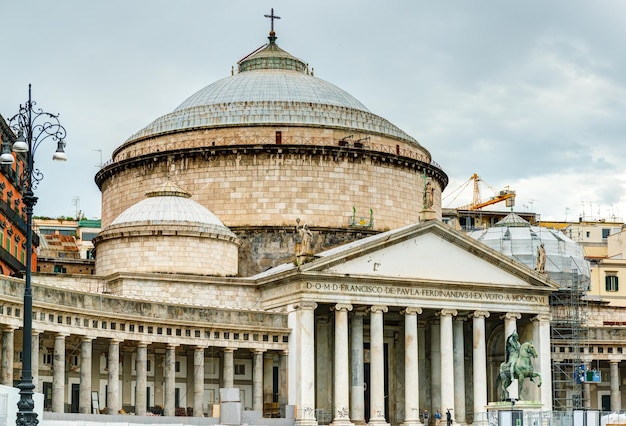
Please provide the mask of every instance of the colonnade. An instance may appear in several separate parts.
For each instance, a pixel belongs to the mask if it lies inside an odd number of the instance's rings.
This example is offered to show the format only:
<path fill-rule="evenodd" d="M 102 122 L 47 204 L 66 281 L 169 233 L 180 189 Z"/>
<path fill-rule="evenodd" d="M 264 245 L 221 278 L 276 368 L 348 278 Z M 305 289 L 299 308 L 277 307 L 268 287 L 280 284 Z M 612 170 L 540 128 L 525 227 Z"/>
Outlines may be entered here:
<path fill-rule="evenodd" d="M 461 314 L 455 309 L 429 310 L 428 320 L 431 338 L 428 353 L 430 361 L 430 384 L 420 377 L 420 361 L 424 356 L 424 328 L 418 326 L 418 317 L 424 312 L 418 307 L 408 306 L 398 310 L 396 306 L 393 311 L 403 316 L 404 351 L 403 406 L 404 426 L 418 426 L 422 424 L 421 409 L 426 406 L 426 401 L 420 401 L 421 390 L 426 386 L 430 386 L 430 407 L 443 413 L 448 409 L 453 410 L 455 423 L 466 423 L 468 411 L 480 413 L 486 412 L 490 384 L 488 380 L 488 367 L 486 318 L 505 323 L 499 331 L 507 336 L 516 329 L 518 320 L 523 316 L 519 313 L 493 313 L 481 310 L 465 311 Z M 388 425 L 389 420 L 385 415 L 385 374 L 384 341 L 385 315 L 391 310 L 388 305 L 354 306 L 348 303 L 338 303 L 331 306 L 334 323 L 333 328 L 332 357 L 328 360 L 334 364 L 332 370 L 332 424 L 342 426 L 365 423 L 367 415 L 369 424 Z M 290 343 L 290 350 L 295 356 L 291 359 L 297 380 L 290 381 L 290 403 L 298 407 L 295 424 L 308 425 L 315 423 L 315 360 L 315 313 L 318 303 L 304 302 L 293 306 L 289 315 L 290 327 L 295 330 Z M 540 395 L 536 395 L 543 405 L 543 410 L 551 410 L 549 318 L 545 315 L 531 315 L 525 323 L 530 325 L 534 343 L 540 354 L 539 369 L 546 377 Z M 464 322 L 471 320 L 472 334 L 471 367 L 472 398 L 466 398 L 466 359 Z M 369 412 L 365 413 L 364 372 L 364 320 L 369 316 Z M 466 399 L 473 400 L 473 407 L 466 407 Z"/>
<path fill-rule="evenodd" d="M 131 342 L 118 339 L 107 339 L 106 390 L 106 404 L 107 414 L 117 414 L 125 406 L 131 405 L 129 400 L 124 400 L 119 395 L 129 395 L 134 392 L 134 408 L 136 416 L 146 415 L 149 403 L 147 390 L 150 382 L 157 388 L 162 381 L 162 401 L 154 401 L 154 405 L 163 405 L 163 415 L 174 416 L 176 411 L 175 390 L 181 379 L 176 377 L 177 350 L 181 346 L 173 344 L 165 345 L 162 372 L 154 371 L 154 378 L 148 375 L 150 341 Z M 286 405 L 287 397 L 288 351 L 274 352 L 258 348 L 247 351 L 244 356 L 252 359 L 252 378 L 244 383 L 252 389 L 252 409 L 263 413 L 265 401 L 274 396 L 274 356 L 278 353 L 278 385 L 279 401 Z M 238 388 L 242 381 L 235 381 L 235 360 L 241 360 L 234 357 L 237 347 L 209 348 L 205 346 L 190 347 L 193 361 L 192 371 L 185 383 L 190 404 L 193 408 L 194 416 L 204 416 L 205 384 L 211 383 L 205 376 L 205 359 L 207 350 L 211 350 L 214 356 L 216 349 L 222 354 L 222 367 L 218 387 Z M 67 398 L 67 379 L 70 375 L 66 345 L 69 334 L 53 333 L 54 340 L 51 370 L 51 405 L 47 408 L 54 412 L 65 412 L 70 402 Z M 82 336 L 80 342 L 78 373 L 74 375 L 79 379 L 79 390 L 78 413 L 92 413 L 92 391 L 98 391 L 98 384 L 94 379 L 101 378 L 101 373 L 94 362 L 92 337 Z M 2 384 L 13 387 L 18 369 L 14 369 L 13 356 L 15 352 L 14 329 L 5 327 L 2 331 L 1 370 Z M 49 382 L 49 370 L 45 370 L 46 377 L 40 376 L 40 356 L 39 344 L 41 332 L 33 331 L 33 344 L 33 379 L 36 392 L 42 392 L 39 382 Z M 121 371 L 121 346 L 124 342 L 124 352 L 133 347 L 135 356 L 135 374 L 125 369 Z M 135 386 L 129 389 L 134 380 Z"/>

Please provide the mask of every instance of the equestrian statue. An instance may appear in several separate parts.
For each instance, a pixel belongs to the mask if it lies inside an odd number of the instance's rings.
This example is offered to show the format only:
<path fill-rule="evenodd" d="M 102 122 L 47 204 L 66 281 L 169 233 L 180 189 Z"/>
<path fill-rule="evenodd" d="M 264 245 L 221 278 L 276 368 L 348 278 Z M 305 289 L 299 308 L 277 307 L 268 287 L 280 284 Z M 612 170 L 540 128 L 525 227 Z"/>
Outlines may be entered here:
<path fill-rule="evenodd" d="M 513 331 L 506 341 L 506 352 L 505 361 L 500 364 L 499 373 L 496 383 L 499 388 L 501 401 L 510 401 L 509 393 L 507 389 L 516 378 L 518 381 L 518 397 L 522 392 L 523 384 L 525 379 L 528 378 L 540 387 L 542 383 L 541 374 L 534 372 L 532 359 L 539 356 L 532 342 L 519 343 L 517 332 Z"/>

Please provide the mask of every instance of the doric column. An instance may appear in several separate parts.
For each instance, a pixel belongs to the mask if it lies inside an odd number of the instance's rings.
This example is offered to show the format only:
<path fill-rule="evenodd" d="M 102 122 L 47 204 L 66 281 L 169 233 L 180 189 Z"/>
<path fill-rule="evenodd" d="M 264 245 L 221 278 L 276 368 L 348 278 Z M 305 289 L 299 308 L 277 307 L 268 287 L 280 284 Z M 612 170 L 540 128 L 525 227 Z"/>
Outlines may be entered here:
<path fill-rule="evenodd" d="M 223 348 L 223 388 L 234 388 L 234 354 L 235 348 Z"/>
<path fill-rule="evenodd" d="M 111 339 L 109 346 L 108 359 L 108 375 L 107 398 L 107 402 L 108 414 L 117 414 L 121 408 L 119 401 L 119 367 L 120 345 L 121 340 Z"/>
<path fill-rule="evenodd" d="M 317 303 L 305 301 L 293 305 L 293 310 L 289 312 L 288 323 L 294 338 L 289 340 L 289 350 L 290 356 L 289 393 L 290 403 L 297 407 L 295 425 L 300 426 L 317 426 L 317 421 L 315 417 L 315 342 L 314 333 L 315 327 L 314 312 L 317 307 Z"/>
<path fill-rule="evenodd" d="M 32 382 L 34 386 L 33 392 L 40 392 L 39 381 L 39 366 L 40 358 L 39 343 L 39 339 L 40 331 L 36 330 L 32 330 L 31 348 L 32 354 L 31 358 L 32 378 Z"/>
<path fill-rule="evenodd" d="M 620 388 L 619 365 L 619 360 L 615 359 L 610 359 L 610 410 L 613 412 L 621 412 L 621 397 Z"/>
<path fill-rule="evenodd" d="M 430 350 L 431 372 L 431 387 L 430 391 L 431 395 L 431 416 L 430 423 L 434 422 L 432 416 L 436 410 L 441 410 L 442 403 L 441 398 L 441 341 L 440 324 L 439 317 L 430 321 Z"/>
<path fill-rule="evenodd" d="M 147 398 L 147 348 L 148 344 L 145 342 L 139 342 L 137 346 L 136 359 L 136 383 L 135 406 L 135 411 L 138 416 L 146 416 L 148 403 Z"/>
<path fill-rule="evenodd" d="M 351 340 L 351 372 L 350 415 L 351 421 L 355 424 L 365 424 L 364 373 L 364 363 L 363 320 L 366 313 L 363 309 L 356 309 L 352 317 L 350 338 Z"/>
<path fill-rule="evenodd" d="M 540 399 L 543 411 L 552 411 L 552 378 L 551 353 L 550 318 L 549 314 L 540 314 L 531 319 L 533 326 L 533 334 L 535 336 L 535 343 L 539 356 L 539 366 L 538 371 L 541 375 L 542 383 L 541 387 L 535 387 L 540 394 Z"/>
<path fill-rule="evenodd" d="M 371 357 L 370 366 L 370 419 L 369 424 L 386 425 L 385 412 L 385 400 L 384 387 L 385 383 L 384 368 L 383 314 L 389 310 L 387 306 L 376 305 L 370 307 L 370 353 Z"/>
<path fill-rule="evenodd" d="M 274 352 L 265 352 L 263 358 L 263 403 L 268 402 L 274 402 L 274 390 L 273 386 L 274 380 Z"/>
<path fill-rule="evenodd" d="M 64 411 L 65 397 L 65 364 L 66 360 L 65 347 L 65 342 L 66 334 L 57 334 L 55 337 L 53 357 L 53 375 L 52 398 L 52 412 L 63 413 Z"/>
<path fill-rule="evenodd" d="M 13 377 L 14 355 L 15 348 L 14 347 L 14 328 L 4 328 L 2 331 L 2 356 L 1 363 L 2 384 L 6 386 L 13 386 Z"/>
<path fill-rule="evenodd" d="M 442 309 L 438 314 L 440 318 L 441 364 L 441 413 L 445 413 L 449 409 L 454 409 L 455 394 L 454 383 L 454 370 L 449 367 L 453 365 L 453 353 L 454 349 L 453 340 L 453 316 L 457 316 L 457 311 L 452 309 Z"/>
<path fill-rule="evenodd" d="M 261 413 L 261 417 L 263 414 L 263 358 L 264 350 L 260 349 L 255 349 L 253 352 L 253 375 L 252 394 L 252 398 L 253 410 Z"/>
<path fill-rule="evenodd" d="M 350 421 L 349 398 L 349 357 L 348 334 L 348 312 L 352 310 L 352 305 L 348 304 L 337 304 L 332 308 L 335 312 L 334 333 L 334 389 L 333 402 L 334 412 L 332 425 L 353 425 Z"/>
<path fill-rule="evenodd" d="M 91 396 L 92 386 L 92 342 L 93 338 L 84 336 L 81 341 L 80 362 L 80 373 L 79 396 L 79 413 L 84 414 L 92 414 L 92 409 L 91 404 L 92 400 Z"/>
<path fill-rule="evenodd" d="M 414 426 L 422 424 L 419 417 L 420 413 L 420 409 L 418 363 L 418 355 L 419 351 L 418 344 L 418 340 L 417 315 L 422 313 L 422 308 L 408 307 L 401 311 L 404 316 L 405 330 L 404 334 L 405 340 L 404 350 L 405 356 L 404 374 L 405 412 L 404 426 Z"/>
<path fill-rule="evenodd" d="M 288 378 L 289 356 L 289 350 L 284 350 L 279 355 L 279 361 L 278 368 L 279 366 L 278 379 L 278 401 L 280 406 L 282 407 L 288 404 L 289 399 L 288 392 Z"/>
<path fill-rule="evenodd" d="M 167 344 L 165 355 L 164 378 L 164 416 L 175 416 L 175 375 L 176 345 L 172 344 Z"/>
<path fill-rule="evenodd" d="M 205 351 L 204 346 L 197 346 L 194 350 L 193 360 L 194 366 L 193 379 L 194 383 L 193 412 L 194 417 L 203 417 L 204 387 L 204 373 Z"/>
<path fill-rule="evenodd" d="M 463 330 L 465 318 L 460 317 L 456 317 L 453 321 L 453 358 L 454 380 L 454 416 L 455 422 L 463 424 L 465 423 L 466 412 L 465 401 L 465 360 L 464 337 L 464 332 Z"/>
<path fill-rule="evenodd" d="M 489 317 L 490 313 L 486 311 L 476 311 L 472 313 L 473 341 L 473 353 L 472 357 L 473 365 L 473 390 L 474 418 L 477 419 L 478 413 L 486 413 L 487 399 L 487 367 L 486 346 L 485 323 L 485 319 Z"/>

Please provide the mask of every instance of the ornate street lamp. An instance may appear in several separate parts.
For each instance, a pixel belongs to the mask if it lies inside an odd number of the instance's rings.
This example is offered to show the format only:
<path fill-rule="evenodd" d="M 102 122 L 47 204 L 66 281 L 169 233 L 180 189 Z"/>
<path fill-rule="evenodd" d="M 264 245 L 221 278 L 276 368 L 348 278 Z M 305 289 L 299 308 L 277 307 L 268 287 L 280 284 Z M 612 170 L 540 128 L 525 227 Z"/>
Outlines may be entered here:
<path fill-rule="evenodd" d="M 17 134 L 17 138 L 11 147 L 8 140 L 2 144 L 2 152 L 0 156 L 0 164 L 9 165 L 14 162 L 14 156 L 11 152 L 24 156 L 25 163 L 19 179 L 19 185 L 23 195 L 24 209 L 26 216 L 26 265 L 23 316 L 22 372 L 19 385 L 20 399 L 17 404 L 18 410 L 16 425 L 26 426 L 39 424 L 34 407 L 33 395 L 35 386 L 33 382 L 32 371 L 32 302 L 31 276 L 33 247 L 32 246 L 32 226 L 33 208 L 37 201 L 34 191 L 44 175 L 38 170 L 34 168 L 34 156 L 37 149 L 44 140 L 51 140 L 57 143 L 57 149 L 53 156 L 53 160 L 64 161 L 68 158 L 64 152 L 66 131 L 59 121 L 57 115 L 51 114 L 34 107 L 37 103 L 31 100 L 31 85 L 29 84 L 28 102 L 24 105 L 20 105 L 19 112 L 9 120 L 9 125 Z"/>

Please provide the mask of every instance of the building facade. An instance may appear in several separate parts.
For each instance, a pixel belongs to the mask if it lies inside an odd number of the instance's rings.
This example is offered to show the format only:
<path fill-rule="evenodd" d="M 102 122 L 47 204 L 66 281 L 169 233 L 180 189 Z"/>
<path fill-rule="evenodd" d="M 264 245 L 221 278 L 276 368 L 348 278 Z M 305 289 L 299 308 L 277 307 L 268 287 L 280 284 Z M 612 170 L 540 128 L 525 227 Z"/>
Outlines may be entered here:
<path fill-rule="evenodd" d="M 95 178 L 102 191 L 102 229 L 95 238 L 95 275 L 37 273 L 33 279 L 33 371 L 37 391 L 44 393 L 46 409 L 55 412 L 117 412 L 212 415 L 220 401 L 219 389 L 238 389 L 243 409 L 263 415 L 292 417 L 296 425 L 362 423 L 420 425 L 425 411 L 453 409 L 455 423 L 476 423 L 499 400 L 498 377 L 505 354 L 505 339 L 515 331 L 538 350 L 534 364 L 544 384 L 525 383 L 520 398 L 532 404 L 539 415 L 552 411 L 552 383 L 550 379 L 550 295 L 559 288 L 549 277 L 441 223 L 441 195 L 448 178 L 422 145 L 341 89 L 312 75 L 307 64 L 279 48 L 272 30 L 268 43 L 239 62 L 238 72 L 197 92 L 170 114 L 161 117 L 124 142 Z M 14 384 L 21 368 L 22 281 L 8 277 L 0 282 L 1 366 L 3 384 Z"/>
<path fill-rule="evenodd" d="M 0 274 L 5 275 L 21 276 L 25 270 L 26 257 L 26 222 L 23 210 L 21 189 L 19 180 L 24 167 L 22 155 L 13 153 L 15 160 L 12 165 L 0 165 L 0 256 Z M 3 117 L 0 115 L 0 136 L 2 144 L 12 144 L 15 140 L 15 136 Z M 34 270 L 36 267 L 36 255 L 33 255 L 32 264 Z M 37 245 L 39 241 L 34 235 L 33 243 Z"/>

